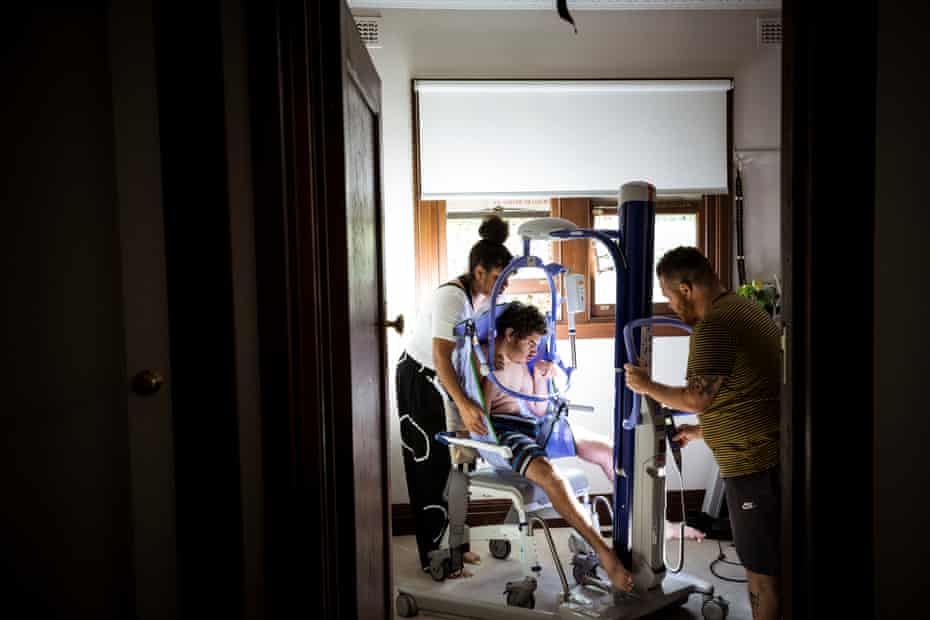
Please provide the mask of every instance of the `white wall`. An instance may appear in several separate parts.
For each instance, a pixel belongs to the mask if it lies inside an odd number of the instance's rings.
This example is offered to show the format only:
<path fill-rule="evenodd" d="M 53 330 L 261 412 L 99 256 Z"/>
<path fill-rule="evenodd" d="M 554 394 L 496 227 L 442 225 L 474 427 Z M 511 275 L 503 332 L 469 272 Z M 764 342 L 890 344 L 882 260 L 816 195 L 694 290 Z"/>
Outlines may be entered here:
<path fill-rule="evenodd" d="M 780 49 L 756 47 L 756 13 L 748 11 L 641 11 L 575 12 L 579 36 L 552 11 L 428 11 L 386 10 L 379 13 L 357 12 L 382 15 L 383 47 L 370 50 L 382 81 L 385 227 L 385 267 L 387 275 L 387 314 L 392 317 L 401 313 L 410 320 L 415 317 L 411 81 L 415 78 L 653 78 L 734 77 L 734 145 L 738 148 L 778 147 L 780 136 Z M 750 278 L 770 279 L 779 269 L 778 153 L 754 153 L 745 170 L 747 270 Z M 580 363 L 584 365 L 572 393 L 576 399 L 608 404 L 593 427 L 609 433 L 611 395 L 603 386 L 612 384 L 612 355 L 609 341 L 585 341 L 579 347 Z M 686 488 L 702 488 L 711 460 L 704 445 L 686 448 Z M 392 503 L 407 503 L 396 413 L 392 411 Z M 683 368 L 682 344 L 657 344 L 657 373 L 673 383 L 677 366 Z M 402 353 L 402 340 L 392 332 L 389 338 L 389 356 L 392 362 Z M 592 473 L 595 490 L 609 490 L 601 474 Z M 390 370 L 393 403 L 393 364 Z"/>
<path fill-rule="evenodd" d="M 571 424 L 609 437 L 613 437 L 613 384 L 614 380 L 613 359 L 613 341 L 602 339 L 578 341 L 576 348 L 579 367 L 573 374 L 571 393 L 573 402 L 595 406 L 595 414 L 572 413 L 568 416 Z M 688 353 L 688 339 L 679 337 L 661 337 L 653 340 L 654 379 L 670 385 L 684 385 Z M 712 455 L 704 442 L 698 442 L 683 449 L 683 467 L 684 489 L 703 489 L 712 471 Z M 599 467 L 588 464 L 578 459 L 566 459 L 566 462 L 585 470 L 594 493 L 612 493 L 612 487 Z M 667 485 L 669 489 L 681 489 L 677 475 L 671 468 L 668 472 Z M 696 416 L 676 417 L 676 423 L 697 424 Z M 559 350 L 566 359 L 570 350 L 567 342 L 558 341 Z"/>

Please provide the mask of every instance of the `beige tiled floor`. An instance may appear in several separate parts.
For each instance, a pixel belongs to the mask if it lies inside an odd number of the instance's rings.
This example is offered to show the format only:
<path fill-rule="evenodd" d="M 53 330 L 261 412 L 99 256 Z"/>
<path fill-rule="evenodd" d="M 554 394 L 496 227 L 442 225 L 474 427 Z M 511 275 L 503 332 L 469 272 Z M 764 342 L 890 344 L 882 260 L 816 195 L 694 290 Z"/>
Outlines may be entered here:
<path fill-rule="evenodd" d="M 475 573 L 471 578 L 437 583 L 419 569 L 414 536 L 402 536 L 393 538 L 392 548 L 395 585 L 408 584 L 482 601 L 504 604 L 503 589 L 506 581 L 522 579 L 519 561 L 511 558 L 502 561 L 494 560 L 486 549 L 476 549 L 484 558 L 481 565 L 469 568 Z M 752 620 L 745 584 L 725 582 L 713 576 L 708 565 L 718 556 L 718 543 L 712 540 L 701 542 L 685 541 L 685 571 L 713 585 L 717 593 L 730 602 L 728 620 Z M 555 610 L 556 596 L 561 587 L 557 573 L 545 542 L 540 537 L 539 554 L 542 567 L 536 598 L 536 610 L 551 611 Z M 701 618 L 701 596 L 692 596 L 686 606 L 655 614 L 653 618 Z M 565 528 L 551 530 L 571 586 L 573 581 L 568 563 L 571 557 L 567 545 L 569 530 Z M 735 577 L 745 577 L 742 568 L 718 563 L 715 568 L 719 574 Z M 728 559 L 736 560 L 736 554 L 730 543 L 724 542 L 724 549 Z M 669 560 L 674 562 L 678 541 L 669 552 Z M 420 614 L 422 618 L 434 617 Z"/>

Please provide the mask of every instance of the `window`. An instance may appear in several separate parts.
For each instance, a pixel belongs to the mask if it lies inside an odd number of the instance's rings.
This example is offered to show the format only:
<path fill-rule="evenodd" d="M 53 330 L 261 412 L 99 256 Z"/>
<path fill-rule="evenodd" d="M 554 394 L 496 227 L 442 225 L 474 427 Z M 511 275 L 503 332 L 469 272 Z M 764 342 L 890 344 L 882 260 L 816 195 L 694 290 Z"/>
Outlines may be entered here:
<path fill-rule="evenodd" d="M 699 201 L 661 201 L 657 202 L 654 243 L 653 275 L 660 259 L 668 251 L 680 246 L 695 246 L 706 252 L 700 241 L 700 210 Z M 608 253 L 602 244 L 592 241 L 590 286 L 592 300 L 591 317 L 614 317 L 615 288 L 616 282 L 613 264 Z M 619 223 L 616 206 L 595 206 L 592 210 L 592 220 L 594 228 L 618 229 Z M 669 310 L 657 278 L 654 277 L 652 300 L 655 314 L 667 314 Z"/>
<path fill-rule="evenodd" d="M 467 256 L 472 245 L 479 239 L 478 228 L 486 214 L 497 212 L 510 223 L 510 237 L 507 244 L 515 256 L 523 253 L 522 241 L 516 233 L 521 223 L 529 219 L 551 215 L 567 219 L 583 227 L 614 228 L 618 225 L 615 203 L 582 198 L 565 199 L 538 199 L 419 201 L 416 215 L 418 292 L 421 297 L 444 281 L 467 270 Z M 657 203 L 654 265 L 667 250 L 681 245 L 694 245 L 703 251 L 727 287 L 730 280 L 730 197 L 717 195 L 687 200 L 660 199 Z M 586 274 L 588 310 L 576 316 L 579 338 L 613 337 L 614 300 L 612 264 L 600 244 L 587 238 L 556 243 L 532 242 L 531 253 L 548 262 L 554 260 L 564 265 L 572 272 Z M 512 278 L 506 294 L 506 300 L 517 299 L 549 311 L 551 303 L 548 286 L 540 271 L 522 270 Z M 654 314 L 670 313 L 656 281 L 653 293 Z M 565 328 L 562 324 L 559 329 L 562 336 Z"/>
<path fill-rule="evenodd" d="M 478 231 L 482 221 L 489 214 L 496 213 L 509 223 L 510 236 L 505 244 L 514 256 L 523 254 L 522 239 L 517 235 L 517 231 L 522 224 L 533 219 L 549 216 L 551 212 L 550 199 L 535 199 L 519 200 L 509 199 L 500 201 L 480 200 L 446 200 L 447 273 L 451 276 L 464 273 L 468 270 L 468 255 L 471 248 L 480 238 Z M 531 247 L 531 253 L 549 263 L 552 259 L 552 244 L 544 243 L 534 243 Z M 522 270 L 513 276 L 512 281 L 539 279 L 541 272 L 535 273 L 530 270 Z"/>
<path fill-rule="evenodd" d="M 479 228 L 484 218 L 493 213 L 500 215 L 509 225 L 510 236 L 505 244 L 514 256 L 523 255 L 523 242 L 516 232 L 525 221 L 551 215 L 551 201 L 547 199 L 509 199 L 505 200 L 446 200 L 446 241 L 445 259 L 448 278 L 468 271 L 468 255 L 471 248 L 480 238 Z M 502 301 L 518 300 L 538 307 L 544 312 L 551 310 L 551 297 L 548 283 L 541 269 L 522 269 L 513 275 Z M 558 248 L 550 243 L 533 242 L 530 253 L 548 263 L 557 260 Z"/>

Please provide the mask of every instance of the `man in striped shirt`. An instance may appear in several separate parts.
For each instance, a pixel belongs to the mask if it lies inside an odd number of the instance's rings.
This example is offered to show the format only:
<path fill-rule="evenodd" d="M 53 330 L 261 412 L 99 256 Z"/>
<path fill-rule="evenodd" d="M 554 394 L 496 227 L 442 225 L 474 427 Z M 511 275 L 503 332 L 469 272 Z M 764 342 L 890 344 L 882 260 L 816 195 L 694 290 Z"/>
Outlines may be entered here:
<path fill-rule="evenodd" d="M 747 572 L 750 601 L 754 620 L 774 620 L 780 617 L 778 576 L 780 565 L 780 527 L 779 421 L 780 359 L 779 332 L 771 317 L 756 303 L 726 290 L 706 259 L 696 248 L 680 247 L 668 252 L 658 264 L 657 272 L 662 290 L 674 312 L 686 323 L 693 326 L 685 388 L 654 383 L 645 369 L 629 364 L 625 365 L 627 386 L 673 409 L 697 413 L 700 425 L 681 425 L 675 439 L 683 444 L 703 438 L 714 454 L 725 482 L 727 500 L 737 551 Z"/>

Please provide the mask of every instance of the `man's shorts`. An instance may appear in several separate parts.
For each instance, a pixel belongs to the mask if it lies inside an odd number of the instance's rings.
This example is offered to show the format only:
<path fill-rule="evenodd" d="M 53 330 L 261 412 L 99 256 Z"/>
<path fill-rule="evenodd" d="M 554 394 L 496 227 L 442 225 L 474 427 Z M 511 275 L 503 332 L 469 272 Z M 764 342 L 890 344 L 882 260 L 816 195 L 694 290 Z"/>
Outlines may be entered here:
<path fill-rule="evenodd" d="M 544 447 L 545 441 L 546 425 L 539 425 L 530 420 L 520 419 L 516 416 L 510 416 L 502 417 L 496 415 L 491 419 L 500 444 L 511 449 L 512 457 L 509 461 L 513 470 L 524 477 L 526 470 L 535 458 L 548 456 Z"/>
<path fill-rule="evenodd" d="M 780 478 L 779 466 L 760 472 L 742 476 L 728 477 L 724 479 L 726 496 L 735 545 L 741 562 L 748 570 L 763 575 L 776 576 L 780 573 L 781 561 L 780 535 L 781 531 Z"/>

